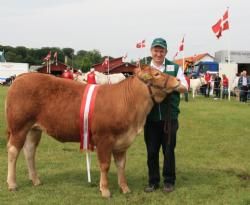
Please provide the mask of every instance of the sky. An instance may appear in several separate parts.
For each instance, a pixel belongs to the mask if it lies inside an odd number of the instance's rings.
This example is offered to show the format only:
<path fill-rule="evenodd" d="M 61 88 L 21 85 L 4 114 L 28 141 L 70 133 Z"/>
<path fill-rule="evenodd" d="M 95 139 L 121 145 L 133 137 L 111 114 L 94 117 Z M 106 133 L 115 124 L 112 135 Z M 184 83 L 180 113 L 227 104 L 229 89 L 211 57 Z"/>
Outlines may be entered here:
<path fill-rule="evenodd" d="M 89 51 L 95 49 L 99 50 L 103 56 L 121 57 L 127 53 L 129 59 L 135 60 L 150 54 L 150 46 L 153 39 L 159 37 L 165 38 L 168 45 L 168 51 L 167 58 L 172 60 L 174 55 L 177 51 L 183 36 L 185 36 L 184 52 L 179 54 L 177 58 L 182 58 L 182 55 L 187 56 L 203 53 L 208 53 L 213 56 L 216 51 L 223 50 L 250 50 L 250 0 L 125 0 L 34 0 L 0 0 L 0 45 L 8 46 L 24 46 L 30 48 L 53 47 L 63 48 L 68 47 L 72 48 L 76 51 L 83 50 Z M 222 38 L 217 39 L 211 28 L 223 15 L 229 6 L 229 23 L 230 29 L 224 32 Z M 146 45 L 145 49 L 137 49 L 135 44 L 145 39 Z"/>

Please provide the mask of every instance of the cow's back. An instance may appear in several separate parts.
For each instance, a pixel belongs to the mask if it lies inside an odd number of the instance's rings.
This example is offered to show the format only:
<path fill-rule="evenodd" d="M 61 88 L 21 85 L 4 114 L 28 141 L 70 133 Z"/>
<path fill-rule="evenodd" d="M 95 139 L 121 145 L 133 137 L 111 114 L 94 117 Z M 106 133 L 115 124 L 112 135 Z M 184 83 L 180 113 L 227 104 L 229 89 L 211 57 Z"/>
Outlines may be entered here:
<path fill-rule="evenodd" d="M 46 131 L 50 135 L 61 141 L 79 141 L 79 133 L 75 131 L 79 129 L 79 113 L 82 93 L 83 93 L 85 85 L 72 81 L 44 74 L 34 73 L 28 73 L 17 78 L 9 89 L 6 102 L 6 114 L 8 126 L 8 129 L 15 130 L 26 125 L 37 126 Z M 66 128 L 68 129 L 61 129 Z"/>

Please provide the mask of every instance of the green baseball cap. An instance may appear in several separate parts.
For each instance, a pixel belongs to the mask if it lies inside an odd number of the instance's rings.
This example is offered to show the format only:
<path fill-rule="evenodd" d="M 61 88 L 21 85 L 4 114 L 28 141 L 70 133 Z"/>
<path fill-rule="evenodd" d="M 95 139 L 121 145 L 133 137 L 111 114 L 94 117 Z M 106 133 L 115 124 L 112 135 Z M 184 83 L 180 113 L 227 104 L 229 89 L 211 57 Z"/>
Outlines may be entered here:
<path fill-rule="evenodd" d="M 167 49 L 167 43 L 165 39 L 161 38 L 155 38 L 152 43 L 151 46 L 151 48 L 158 46 L 163 48 L 166 49 Z"/>

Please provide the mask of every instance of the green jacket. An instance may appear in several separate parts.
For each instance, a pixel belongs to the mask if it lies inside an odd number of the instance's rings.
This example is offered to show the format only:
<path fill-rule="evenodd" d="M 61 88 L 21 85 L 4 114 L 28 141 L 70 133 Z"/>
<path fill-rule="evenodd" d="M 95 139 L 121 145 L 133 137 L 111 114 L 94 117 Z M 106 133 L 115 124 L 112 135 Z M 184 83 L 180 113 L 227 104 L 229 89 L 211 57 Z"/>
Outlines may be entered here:
<path fill-rule="evenodd" d="M 167 97 L 159 104 L 155 104 L 152 109 L 147 118 L 147 121 L 157 121 L 164 120 L 166 119 L 166 115 L 169 109 L 167 103 Z M 174 119 L 178 119 L 178 114 L 180 113 L 179 106 L 180 100 L 180 96 L 179 92 L 174 91 L 171 95 L 170 103 L 171 107 L 171 118 Z M 166 73 L 168 74 L 176 77 L 178 72 L 179 66 L 176 64 L 166 59 L 165 60 L 165 68 L 164 73 Z"/>

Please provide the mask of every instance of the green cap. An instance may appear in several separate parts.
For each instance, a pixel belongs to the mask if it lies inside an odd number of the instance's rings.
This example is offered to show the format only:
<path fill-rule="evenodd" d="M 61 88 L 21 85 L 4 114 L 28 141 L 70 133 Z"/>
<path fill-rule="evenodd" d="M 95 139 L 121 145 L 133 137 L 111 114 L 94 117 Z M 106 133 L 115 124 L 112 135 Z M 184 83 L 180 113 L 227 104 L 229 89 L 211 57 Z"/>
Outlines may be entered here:
<path fill-rule="evenodd" d="M 167 49 L 167 43 L 165 39 L 161 38 L 155 38 L 152 43 L 151 46 L 151 48 L 158 46 L 163 48 L 166 49 Z"/>

